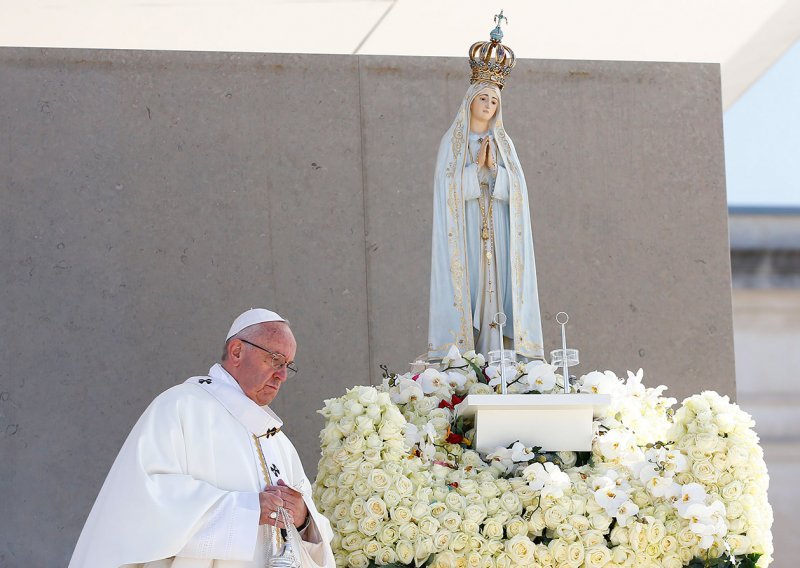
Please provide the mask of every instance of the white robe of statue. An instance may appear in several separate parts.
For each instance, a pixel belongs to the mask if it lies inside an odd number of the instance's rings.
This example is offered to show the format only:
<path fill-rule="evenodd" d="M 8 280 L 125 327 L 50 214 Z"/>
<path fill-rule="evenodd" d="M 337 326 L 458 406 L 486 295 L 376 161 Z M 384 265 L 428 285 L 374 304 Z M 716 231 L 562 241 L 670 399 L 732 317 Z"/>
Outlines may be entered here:
<path fill-rule="evenodd" d="M 428 356 L 433 359 L 443 357 L 454 344 L 461 352 L 474 349 L 485 354 L 491 349 L 499 348 L 499 336 L 496 329 L 488 327 L 497 312 L 502 311 L 506 317 L 504 332 L 506 346 L 513 342 L 513 348 L 519 356 L 529 359 L 543 359 L 543 344 L 533 241 L 526 183 L 514 145 L 504 130 L 500 103 L 487 133 L 481 134 L 470 133 L 470 105 L 481 90 L 491 87 L 499 100 L 501 91 L 492 85 L 476 82 L 468 89 L 453 123 L 440 142 L 434 182 L 434 194 Z M 477 166 L 475 158 L 481 139 L 489 135 L 497 164 L 496 171 Z M 481 234 L 485 219 L 489 219 L 489 239 L 483 240 Z M 493 201 L 492 214 L 488 214 L 490 200 Z"/>
<path fill-rule="evenodd" d="M 159 395 L 145 411 L 129 435 L 114 463 L 90 513 L 69 564 L 70 568 L 264 568 L 266 526 L 259 526 L 260 508 L 258 494 L 266 484 L 253 435 L 262 436 L 281 427 L 282 421 L 267 407 L 261 407 L 246 397 L 234 379 L 219 365 L 214 365 L 206 377 L 193 377 Z M 335 563 L 330 544 L 333 537 L 329 521 L 318 512 L 311 498 L 311 484 L 305 475 L 296 450 L 285 434 L 279 433 L 259 438 L 273 485 L 279 478 L 302 493 L 312 519 L 309 526 L 303 533 L 303 547 L 319 565 L 333 568 Z"/>

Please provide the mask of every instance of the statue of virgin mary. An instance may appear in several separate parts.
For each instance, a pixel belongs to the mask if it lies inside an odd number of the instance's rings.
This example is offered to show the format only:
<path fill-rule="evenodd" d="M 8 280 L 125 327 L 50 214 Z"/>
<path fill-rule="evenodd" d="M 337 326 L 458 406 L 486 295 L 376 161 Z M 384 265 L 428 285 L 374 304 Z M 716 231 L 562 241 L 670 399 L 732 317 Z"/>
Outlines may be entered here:
<path fill-rule="evenodd" d="M 518 356 L 528 359 L 543 359 L 543 345 L 533 242 L 526 183 L 514 145 L 504 128 L 501 107 L 501 89 L 514 64 L 514 53 L 501 43 L 502 33 L 499 22 L 491 34 L 491 41 L 475 43 L 470 49 L 471 82 L 452 124 L 441 140 L 435 170 L 428 352 L 429 359 L 442 358 L 453 345 L 463 352 L 472 349 L 484 354 L 502 348 L 496 314 L 504 313 L 503 348 L 512 348 Z"/>

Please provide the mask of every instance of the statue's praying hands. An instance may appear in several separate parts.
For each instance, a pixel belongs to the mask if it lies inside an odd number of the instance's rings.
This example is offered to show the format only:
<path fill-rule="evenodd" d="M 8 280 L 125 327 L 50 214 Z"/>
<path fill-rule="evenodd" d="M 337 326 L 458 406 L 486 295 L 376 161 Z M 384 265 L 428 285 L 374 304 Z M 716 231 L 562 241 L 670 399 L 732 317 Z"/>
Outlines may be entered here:
<path fill-rule="evenodd" d="M 477 155 L 477 163 L 478 167 L 486 167 L 493 170 L 496 165 L 496 160 L 491 136 L 487 135 L 483 139 Z"/>

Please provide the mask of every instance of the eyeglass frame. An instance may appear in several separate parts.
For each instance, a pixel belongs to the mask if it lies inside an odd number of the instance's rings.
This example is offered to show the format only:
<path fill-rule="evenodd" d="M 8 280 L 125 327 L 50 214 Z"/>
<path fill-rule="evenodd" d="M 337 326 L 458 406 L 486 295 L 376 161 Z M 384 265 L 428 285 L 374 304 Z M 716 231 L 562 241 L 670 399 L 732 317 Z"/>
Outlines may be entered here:
<path fill-rule="evenodd" d="M 294 363 L 295 362 L 290 363 L 286 361 L 286 356 L 282 354 L 273 352 L 267 349 L 245 339 L 237 338 L 240 341 L 265 352 L 272 356 L 272 369 L 279 370 L 284 367 L 287 371 L 287 379 L 297 375 L 298 370 Z M 276 359 L 282 358 L 284 362 L 283 365 L 276 365 Z"/>

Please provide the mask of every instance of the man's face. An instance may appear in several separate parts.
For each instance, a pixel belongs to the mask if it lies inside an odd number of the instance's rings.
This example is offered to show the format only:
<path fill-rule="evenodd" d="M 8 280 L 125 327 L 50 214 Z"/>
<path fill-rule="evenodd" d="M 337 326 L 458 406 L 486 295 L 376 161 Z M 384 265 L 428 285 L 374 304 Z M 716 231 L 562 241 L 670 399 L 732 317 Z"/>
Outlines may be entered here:
<path fill-rule="evenodd" d="M 274 369 L 272 355 L 258 348 L 238 340 L 233 340 L 229 346 L 228 357 L 223 366 L 235 378 L 246 395 L 260 406 L 270 404 L 277 395 L 282 385 L 287 379 L 287 371 L 286 367 Z M 296 351 L 296 342 L 290 329 L 285 325 L 270 328 L 266 325 L 260 325 L 261 332 L 247 340 L 276 354 L 284 355 L 288 363 L 293 363 Z"/>

